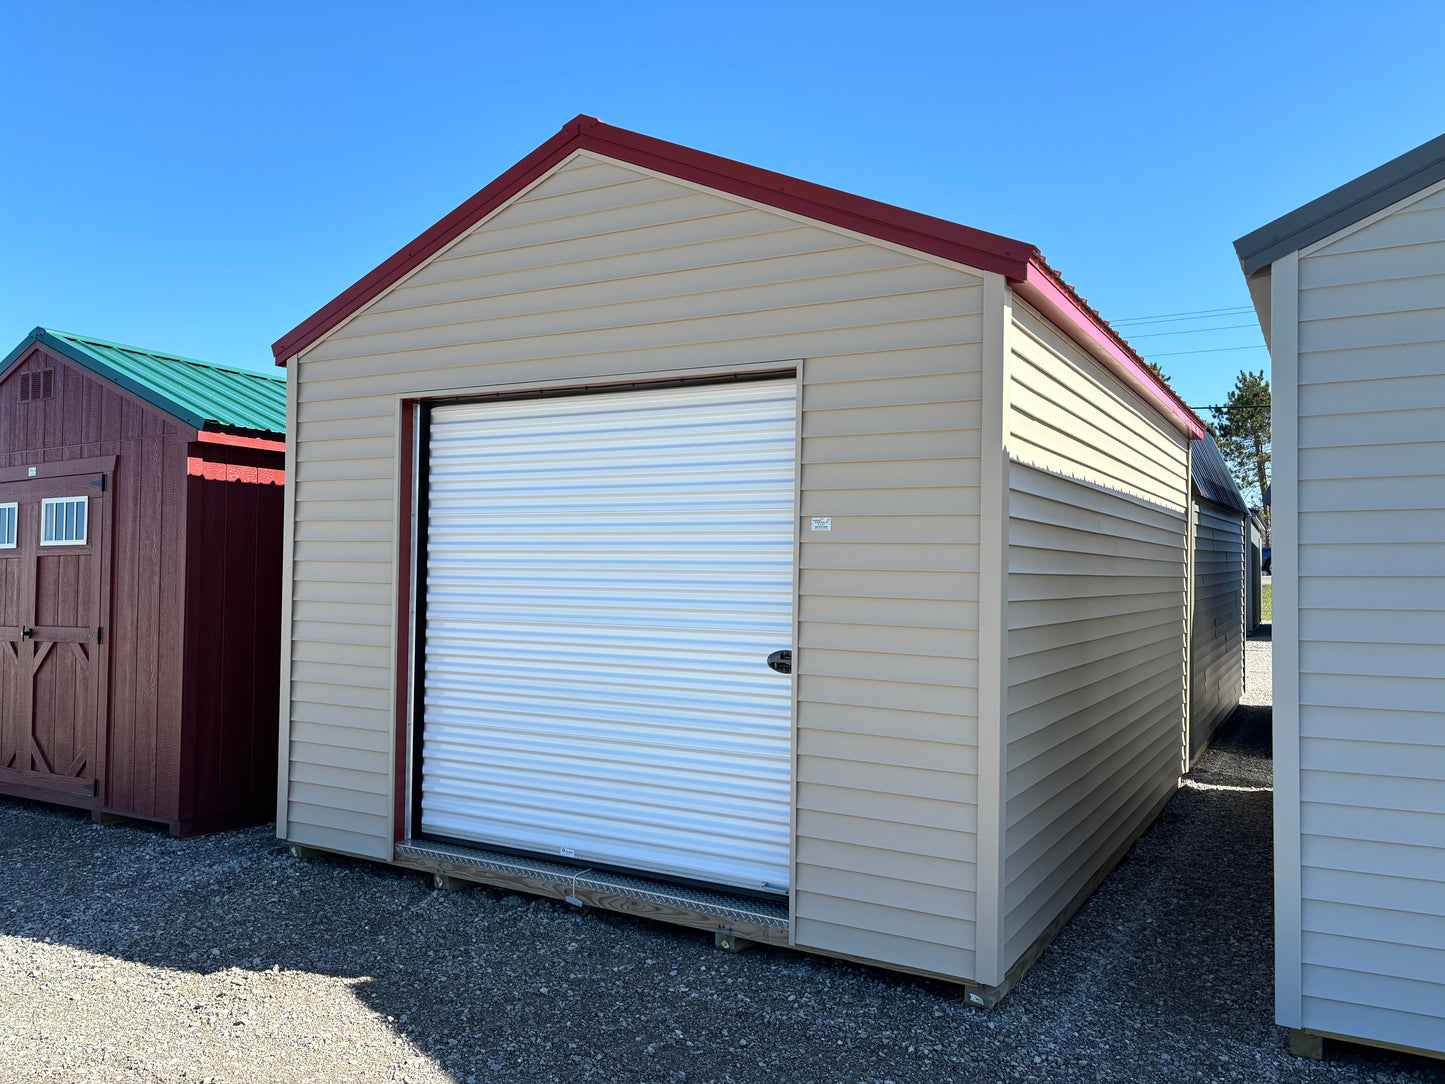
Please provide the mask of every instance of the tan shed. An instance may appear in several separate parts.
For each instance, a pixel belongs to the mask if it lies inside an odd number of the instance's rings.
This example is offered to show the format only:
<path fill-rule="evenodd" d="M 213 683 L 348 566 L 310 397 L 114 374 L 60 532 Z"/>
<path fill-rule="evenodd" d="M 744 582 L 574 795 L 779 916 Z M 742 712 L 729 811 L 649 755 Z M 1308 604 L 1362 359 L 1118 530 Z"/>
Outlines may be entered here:
<path fill-rule="evenodd" d="M 965 983 L 984 1004 L 1003 993 L 1175 792 L 1184 758 L 1189 442 L 1202 425 L 1030 246 L 627 132 L 583 116 L 276 344 L 277 363 L 292 366 L 286 679 L 278 834 L 295 843 L 502 885 Z"/>

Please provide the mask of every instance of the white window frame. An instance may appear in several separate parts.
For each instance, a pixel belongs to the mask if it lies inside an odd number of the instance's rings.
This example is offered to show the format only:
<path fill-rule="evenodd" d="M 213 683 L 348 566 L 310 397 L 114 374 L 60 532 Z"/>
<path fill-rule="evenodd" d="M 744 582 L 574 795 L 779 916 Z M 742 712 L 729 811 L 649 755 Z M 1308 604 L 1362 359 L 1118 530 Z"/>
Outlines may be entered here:
<path fill-rule="evenodd" d="M 80 546 L 87 545 L 90 522 L 89 507 L 89 497 L 85 495 L 51 498 L 43 498 L 41 502 L 41 513 L 39 527 L 41 546 Z M 45 539 L 46 509 L 52 506 L 73 505 L 78 501 L 85 510 L 85 523 L 81 537 L 72 539 Z"/>
<path fill-rule="evenodd" d="M 9 541 L 5 541 L 4 535 L 0 533 L 0 549 L 12 549 L 17 548 L 19 535 L 18 512 L 18 502 L 0 503 L 0 514 L 9 511 L 13 517 L 13 532 Z"/>

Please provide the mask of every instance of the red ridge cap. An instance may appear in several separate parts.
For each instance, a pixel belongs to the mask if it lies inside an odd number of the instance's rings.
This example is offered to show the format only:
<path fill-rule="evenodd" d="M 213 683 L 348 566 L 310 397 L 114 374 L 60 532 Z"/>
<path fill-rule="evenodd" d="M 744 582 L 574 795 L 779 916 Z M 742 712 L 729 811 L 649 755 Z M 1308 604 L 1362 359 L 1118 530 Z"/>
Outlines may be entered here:
<path fill-rule="evenodd" d="M 1148 364 L 1039 254 L 1029 262 L 1025 276 L 1012 282 L 1016 292 L 1082 345 L 1103 353 L 1110 368 L 1156 407 L 1174 426 L 1191 439 L 1201 439 L 1207 431 L 1205 424 Z"/>
<path fill-rule="evenodd" d="M 604 124 L 592 116 L 580 115 L 565 124 L 559 132 L 276 341 L 271 350 L 280 366 L 471 228 L 574 151 L 588 150 L 628 163 L 972 267 L 1022 280 L 1037 250 L 1029 244 Z"/>

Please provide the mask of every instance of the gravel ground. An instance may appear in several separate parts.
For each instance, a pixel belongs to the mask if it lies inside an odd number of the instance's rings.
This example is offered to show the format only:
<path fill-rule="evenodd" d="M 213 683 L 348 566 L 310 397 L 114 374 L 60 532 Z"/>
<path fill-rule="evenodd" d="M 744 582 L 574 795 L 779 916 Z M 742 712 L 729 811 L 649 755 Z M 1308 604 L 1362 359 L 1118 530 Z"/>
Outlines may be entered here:
<path fill-rule="evenodd" d="M 689 1081 L 989 1082 L 994 1081 L 1384 1081 L 1445 1079 L 1440 1063 L 1335 1043 L 1320 1064 L 1291 1058 L 1272 1019 L 1268 639 L 1249 646 L 1249 706 L 1239 713 L 1153 828 L 1003 1004 L 990 1011 L 969 1008 L 955 987 L 780 950 L 724 954 L 702 933 L 483 888 L 438 893 L 422 875 L 334 857 L 297 862 L 266 828 L 179 843 L 145 825 L 96 826 L 74 811 L 0 799 L 0 1080 L 33 1082 L 268 1081 Z"/>

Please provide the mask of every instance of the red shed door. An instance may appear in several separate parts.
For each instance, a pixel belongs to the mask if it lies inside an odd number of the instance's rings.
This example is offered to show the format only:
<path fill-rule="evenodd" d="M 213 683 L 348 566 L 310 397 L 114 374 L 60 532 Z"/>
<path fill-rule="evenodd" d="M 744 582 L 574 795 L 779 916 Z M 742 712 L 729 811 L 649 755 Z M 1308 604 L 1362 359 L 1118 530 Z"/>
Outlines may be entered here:
<path fill-rule="evenodd" d="M 0 712 L 0 790 L 87 805 L 97 796 L 101 765 L 104 612 L 108 586 L 104 544 L 108 520 L 105 476 L 92 474 L 0 484 Z"/>

